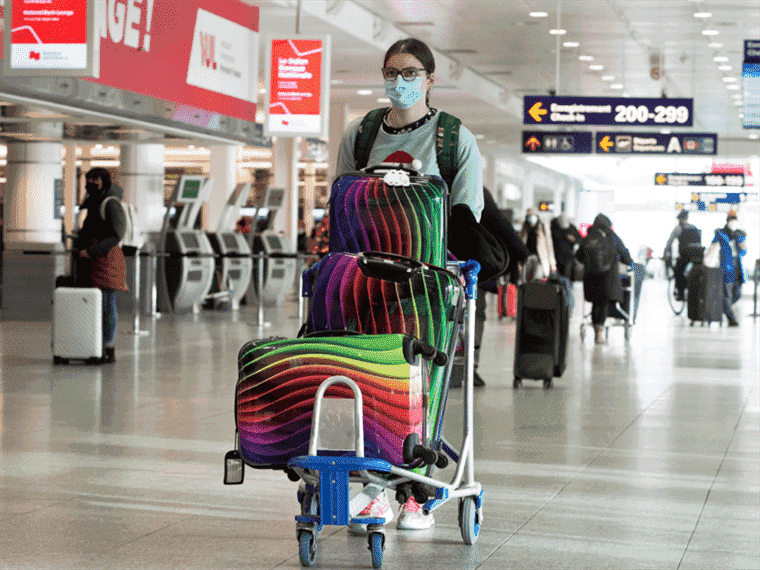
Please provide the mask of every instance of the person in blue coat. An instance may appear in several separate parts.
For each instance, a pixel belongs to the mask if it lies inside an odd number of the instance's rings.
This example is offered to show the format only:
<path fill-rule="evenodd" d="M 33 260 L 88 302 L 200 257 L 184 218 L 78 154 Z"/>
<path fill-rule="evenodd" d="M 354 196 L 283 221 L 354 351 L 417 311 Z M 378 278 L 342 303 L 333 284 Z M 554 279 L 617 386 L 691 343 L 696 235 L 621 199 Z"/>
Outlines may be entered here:
<path fill-rule="evenodd" d="M 728 320 L 728 326 L 733 327 L 738 326 L 738 322 L 731 306 L 737 302 L 741 295 L 741 287 L 744 282 L 744 277 L 741 259 L 746 253 L 746 233 L 739 229 L 737 213 L 731 211 L 727 216 L 726 226 L 715 231 L 715 236 L 710 247 L 709 255 L 716 247 L 720 247 L 720 266 L 723 271 L 724 292 L 723 311 Z"/>

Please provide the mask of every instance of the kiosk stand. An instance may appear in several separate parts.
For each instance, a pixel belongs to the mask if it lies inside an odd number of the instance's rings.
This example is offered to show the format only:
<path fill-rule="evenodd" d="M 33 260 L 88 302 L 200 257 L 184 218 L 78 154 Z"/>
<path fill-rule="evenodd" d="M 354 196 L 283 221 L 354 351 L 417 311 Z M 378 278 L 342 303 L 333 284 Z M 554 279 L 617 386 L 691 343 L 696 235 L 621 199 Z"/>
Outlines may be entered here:
<path fill-rule="evenodd" d="M 237 232 L 232 231 L 239 216 L 241 208 L 249 196 L 251 187 L 250 183 L 238 183 L 235 188 L 225 206 L 216 232 L 207 234 L 209 241 L 214 251 L 217 255 L 215 266 L 215 276 L 210 293 L 212 297 L 229 299 L 232 310 L 238 310 L 241 299 L 245 296 L 252 279 L 253 261 L 250 256 L 251 250 L 244 236 Z"/>
<path fill-rule="evenodd" d="M 265 253 L 268 257 L 264 259 L 258 259 L 256 263 L 255 272 L 263 276 L 263 283 L 259 283 L 259 279 L 254 279 L 257 295 L 259 287 L 263 289 L 260 296 L 261 304 L 279 306 L 283 304 L 286 297 L 293 287 L 297 271 L 297 262 L 294 248 L 286 236 L 281 236 L 271 229 L 271 225 L 284 201 L 285 190 L 280 188 L 268 188 L 262 203 L 257 209 L 257 214 L 252 231 L 252 249 L 254 253 Z M 263 264 L 262 270 L 258 272 L 259 264 Z"/>
<path fill-rule="evenodd" d="M 196 227 L 202 205 L 207 201 L 211 187 L 211 180 L 205 177 L 182 175 L 172 194 L 164 219 L 161 234 L 151 236 L 155 241 L 158 254 L 156 278 L 157 308 L 158 312 L 180 312 L 189 310 L 199 312 L 201 304 L 207 296 L 212 285 L 215 266 L 212 248 L 204 232 Z"/>

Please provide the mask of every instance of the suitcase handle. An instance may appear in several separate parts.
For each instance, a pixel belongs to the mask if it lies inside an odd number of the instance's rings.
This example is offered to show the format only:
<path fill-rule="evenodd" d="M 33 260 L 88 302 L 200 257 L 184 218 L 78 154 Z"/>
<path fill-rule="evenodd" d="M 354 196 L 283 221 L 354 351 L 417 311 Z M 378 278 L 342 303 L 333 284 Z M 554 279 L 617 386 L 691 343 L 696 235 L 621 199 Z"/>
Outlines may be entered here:
<path fill-rule="evenodd" d="M 402 163 L 393 163 L 389 162 L 387 163 L 381 163 L 376 165 L 368 166 L 362 169 L 361 172 L 371 174 L 378 172 L 386 172 L 390 170 L 402 170 L 414 176 L 421 176 L 421 173 L 410 164 Z"/>
<path fill-rule="evenodd" d="M 406 282 L 425 266 L 423 263 L 417 260 L 397 254 L 380 252 L 364 252 L 358 256 L 357 261 L 359 268 L 365 276 L 396 282 Z"/>

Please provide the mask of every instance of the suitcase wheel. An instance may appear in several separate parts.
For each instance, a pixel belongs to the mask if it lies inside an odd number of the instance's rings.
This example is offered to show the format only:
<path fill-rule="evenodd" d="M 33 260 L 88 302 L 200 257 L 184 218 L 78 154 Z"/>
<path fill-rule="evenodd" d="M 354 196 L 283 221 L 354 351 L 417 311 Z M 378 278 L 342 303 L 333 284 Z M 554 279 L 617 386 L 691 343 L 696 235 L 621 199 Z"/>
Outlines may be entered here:
<path fill-rule="evenodd" d="M 553 381 L 550 379 L 543 381 L 543 387 L 544 389 L 548 389 L 553 387 Z"/>
<path fill-rule="evenodd" d="M 53 359 L 53 363 L 56 365 L 62 364 L 62 360 L 61 357 L 57 356 L 54 356 Z"/>
<path fill-rule="evenodd" d="M 516 376 L 515 375 L 513 382 L 513 388 L 518 389 L 522 387 L 522 379 Z"/>

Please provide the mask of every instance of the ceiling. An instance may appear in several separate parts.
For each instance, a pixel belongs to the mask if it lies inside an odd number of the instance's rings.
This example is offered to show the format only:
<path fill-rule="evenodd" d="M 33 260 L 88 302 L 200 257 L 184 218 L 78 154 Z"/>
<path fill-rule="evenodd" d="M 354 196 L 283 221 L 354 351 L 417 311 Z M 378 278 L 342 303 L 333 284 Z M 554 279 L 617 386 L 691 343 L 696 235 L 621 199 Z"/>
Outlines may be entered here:
<path fill-rule="evenodd" d="M 729 89 L 730 85 L 740 86 L 744 39 L 760 39 L 760 0 L 669 0 L 566 0 L 562 1 L 482 0 L 287 0 L 243 0 L 260 8 L 260 30 L 261 34 L 294 34 L 299 24 L 301 35 L 332 34 L 332 102 L 346 102 L 354 115 L 378 106 L 384 91 L 379 73 L 385 49 L 399 37 L 415 36 L 435 49 L 437 68 L 432 104 L 458 116 L 481 140 L 482 152 L 520 153 L 523 94 L 549 94 L 584 96 L 677 97 L 694 98 L 694 127 L 686 130 L 717 133 L 720 140 L 731 139 L 749 141 L 750 130 L 742 128 L 737 101 L 742 89 Z M 650 78 L 650 50 L 658 50 L 664 61 L 664 76 L 658 80 Z M 550 29 L 566 29 L 565 35 L 551 35 Z M 372 95 L 357 95 L 359 89 L 372 90 Z M 530 12 L 546 12 L 546 17 L 532 17 Z M 579 56 L 593 56 L 593 61 L 580 61 Z M 603 65 L 603 70 L 591 70 L 588 65 Z M 709 13 L 710 17 L 694 17 L 698 12 Z M 724 57 L 728 60 L 716 63 L 714 57 Z M 565 47 L 564 42 L 575 42 L 579 45 Z"/>

